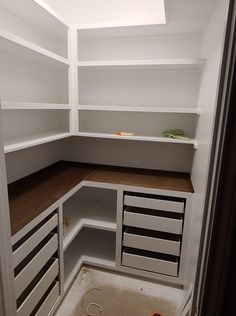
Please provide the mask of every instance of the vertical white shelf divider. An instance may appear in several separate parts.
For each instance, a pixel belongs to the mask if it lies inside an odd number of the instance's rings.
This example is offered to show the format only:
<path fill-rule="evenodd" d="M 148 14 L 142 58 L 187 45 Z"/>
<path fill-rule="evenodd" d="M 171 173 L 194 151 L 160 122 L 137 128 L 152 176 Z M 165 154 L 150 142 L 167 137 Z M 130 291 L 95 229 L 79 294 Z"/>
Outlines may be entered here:
<path fill-rule="evenodd" d="M 68 30 L 68 55 L 69 63 L 70 63 L 68 76 L 69 84 L 69 103 L 71 107 L 70 114 L 70 133 L 73 135 L 78 135 L 79 130 L 78 109 L 78 75 L 77 58 L 78 54 L 77 33 L 77 29 L 73 26 L 71 26 Z"/>

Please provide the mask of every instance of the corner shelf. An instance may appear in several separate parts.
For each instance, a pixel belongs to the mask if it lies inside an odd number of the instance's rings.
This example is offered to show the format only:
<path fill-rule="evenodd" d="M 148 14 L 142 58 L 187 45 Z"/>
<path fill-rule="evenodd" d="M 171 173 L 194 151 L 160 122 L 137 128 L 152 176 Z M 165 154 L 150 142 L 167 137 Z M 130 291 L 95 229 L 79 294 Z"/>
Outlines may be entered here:
<path fill-rule="evenodd" d="M 68 67 L 69 63 L 68 59 L 60 56 L 48 50 L 30 42 L 18 36 L 6 31 L 1 29 L 0 32 L 0 44 L 1 50 L 7 53 L 7 54 L 11 54 L 19 56 L 26 59 L 34 60 L 38 62 L 49 63 L 53 64 L 57 66 Z"/>
<path fill-rule="evenodd" d="M 115 256 L 116 234 L 112 232 L 99 231 L 95 229 L 88 228 L 84 228 L 73 242 L 66 250 L 64 253 L 65 259 L 65 269 L 64 273 L 65 285 L 65 290 L 67 290 L 83 264 L 91 264 L 98 267 L 111 269 L 115 269 Z"/>
<path fill-rule="evenodd" d="M 177 113 L 184 114 L 195 114 L 200 115 L 201 113 L 201 109 L 192 107 L 162 107 L 146 106 L 148 107 L 142 106 L 117 106 L 97 105 L 79 105 L 78 108 L 79 112 L 84 110 L 89 111 L 108 111 L 135 112 L 139 112 L 160 113 L 174 113 L 179 114 Z"/>
<path fill-rule="evenodd" d="M 83 227 L 88 227 L 93 228 L 110 231 L 116 231 L 116 203 L 115 206 L 109 204 L 103 203 L 96 201 L 90 201 L 84 200 L 86 201 L 80 201 L 76 206 L 76 203 L 74 204 L 67 205 L 63 211 L 63 213 L 71 219 L 70 227 L 64 227 L 64 235 L 63 248 L 65 251 L 73 240 Z"/>
<path fill-rule="evenodd" d="M 154 142 L 169 143 L 184 144 L 189 145 L 193 145 L 196 150 L 197 148 L 198 145 L 196 140 L 195 139 L 187 140 L 182 140 L 164 137 L 144 136 L 140 136 L 136 135 L 132 136 L 121 136 L 114 134 L 97 133 L 87 132 L 80 132 L 79 131 L 78 136 L 84 137 L 88 137 L 101 138 L 126 140 L 145 141 Z"/>
<path fill-rule="evenodd" d="M 4 147 L 4 153 L 8 153 L 19 150 L 38 145 L 69 137 L 72 135 L 68 132 L 63 133 L 59 131 L 60 132 L 50 132 L 43 134 L 33 135 L 15 138 L 10 138 L 5 140 Z"/>
<path fill-rule="evenodd" d="M 72 107 L 68 104 L 64 104 L 48 103 L 42 103 L 24 102 L 6 101 L 2 101 L 1 104 L 1 109 L 5 110 L 9 110 L 26 109 L 45 109 L 66 110 L 70 110 L 71 108 Z"/>
<path fill-rule="evenodd" d="M 128 67 L 147 67 L 149 66 L 159 68 L 172 69 L 176 69 L 181 68 L 179 69 L 188 68 L 198 68 L 204 65 L 205 61 L 205 59 L 197 58 L 186 58 L 184 59 L 154 59 L 132 60 L 103 60 L 79 61 L 78 63 L 78 67 L 123 67 L 121 66 Z"/>

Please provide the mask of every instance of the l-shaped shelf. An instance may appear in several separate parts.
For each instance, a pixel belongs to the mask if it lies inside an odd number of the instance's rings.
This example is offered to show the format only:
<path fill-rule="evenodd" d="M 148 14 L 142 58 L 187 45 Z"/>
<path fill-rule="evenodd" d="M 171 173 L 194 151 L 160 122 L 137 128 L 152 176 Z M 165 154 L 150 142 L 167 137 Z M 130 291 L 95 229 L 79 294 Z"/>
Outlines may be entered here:
<path fill-rule="evenodd" d="M 175 138 L 162 137 L 142 136 L 137 135 L 131 136 L 121 136 L 114 134 L 97 133 L 87 132 L 79 132 L 78 135 L 82 137 L 104 138 L 111 139 L 129 140 L 142 141 L 156 142 L 165 143 L 173 143 L 180 144 L 193 145 L 196 150 L 198 146 L 198 145 L 197 141 L 193 139 L 189 140 L 173 139 Z"/>
<path fill-rule="evenodd" d="M 177 69 L 182 68 L 180 69 L 189 68 L 198 68 L 205 64 L 205 59 L 197 58 L 186 58 L 184 59 L 153 59 L 131 60 L 112 60 L 80 61 L 78 63 L 78 67 L 120 67 L 125 66 L 125 67 L 129 66 L 134 67 L 149 67 L 149 66 L 153 67 L 171 69 Z"/>
<path fill-rule="evenodd" d="M 25 136 L 6 139 L 4 143 L 4 152 L 7 153 L 23 149 L 42 144 L 54 141 L 65 138 L 69 137 L 72 135 L 68 132 L 63 133 L 59 131 L 57 132 L 51 132 L 35 135 Z"/>
<path fill-rule="evenodd" d="M 66 110 L 68 109 L 69 111 L 71 108 L 72 107 L 68 104 L 64 104 L 48 103 L 42 103 L 26 102 L 22 102 L 6 101 L 2 101 L 1 104 L 1 109 L 5 110 L 9 110 L 28 109 L 45 109 Z"/>
<path fill-rule="evenodd" d="M 69 202 L 64 204 L 63 210 L 63 214 L 70 220 L 68 227 L 64 224 L 64 237 L 63 248 L 65 251 L 70 244 L 83 227 L 87 227 L 116 232 L 116 205 L 109 204 L 96 201 L 84 200 L 86 201 L 76 201 L 77 203 Z"/>
<path fill-rule="evenodd" d="M 80 104 L 77 109 L 80 111 L 86 110 L 84 111 L 111 111 L 138 112 L 159 113 L 174 113 L 179 114 L 177 113 L 184 114 L 195 114 L 200 115 L 201 113 L 201 109 L 194 107 L 164 107 L 146 106 L 148 107 L 142 106 L 119 106 L 99 105 L 84 105 Z"/>
<path fill-rule="evenodd" d="M 68 67 L 69 63 L 68 59 L 60 56 L 48 50 L 30 42 L 18 36 L 4 30 L 0 30 L 0 44 L 1 50 L 6 52 L 8 54 L 17 54 L 17 56 L 21 56 L 25 59 L 27 58 L 31 60 L 35 60 L 38 62 L 48 63 L 52 63 L 58 66 Z"/>

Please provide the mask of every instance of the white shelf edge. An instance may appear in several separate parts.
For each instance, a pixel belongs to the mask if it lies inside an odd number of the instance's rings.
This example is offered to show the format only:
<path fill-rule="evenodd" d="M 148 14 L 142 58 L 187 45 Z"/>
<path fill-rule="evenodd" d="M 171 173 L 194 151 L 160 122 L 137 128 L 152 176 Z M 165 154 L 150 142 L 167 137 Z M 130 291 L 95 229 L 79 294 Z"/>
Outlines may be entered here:
<path fill-rule="evenodd" d="M 73 27 L 77 30 L 85 30 L 94 29 L 113 28 L 131 27 L 140 26 L 149 26 L 162 25 L 165 23 L 156 23 L 148 21 L 140 22 L 138 23 L 133 21 L 131 22 L 125 21 L 127 22 L 114 21 L 116 22 L 109 22 L 91 23 L 87 23 L 73 24 Z"/>
<path fill-rule="evenodd" d="M 16 144 L 6 145 L 4 147 L 4 152 L 7 153 L 13 152 L 19 150 L 31 147 L 49 142 L 65 138 L 69 137 L 72 135 L 68 132 L 64 133 L 60 133 L 37 138 L 36 134 L 35 137 L 35 139 L 26 140 L 21 142 L 20 141 L 15 143 Z"/>
<path fill-rule="evenodd" d="M 103 60 L 79 61 L 77 65 L 79 66 L 77 67 L 104 67 L 113 66 L 117 67 L 122 66 L 148 66 L 171 67 L 175 66 L 178 67 L 198 67 L 204 65 L 205 61 L 205 59 L 201 58 L 184 58 L 182 59 L 154 59 L 132 60 Z"/>
<path fill-rule="evenodd" d="M 48 5 L 43 1 L 41 0 L 32 0 L 45 10 L 51 15 L 55 18 L 65 26 L 66 26 L 68 29 L 70 25 L 67 23 L 65 19 L 54 10 Z"/>
<path fill-rule="evenodd" d="M 79 112 L 84 110 L 89 111 L 118 111 L 123 112 L 121 111 L 130 112 L 139 112 L 160 113 L 172 113 L 191 114 L 195 114 L 200 115 L 201 112 L 199 108 L 189 107 L 160 107 L 154 107 L 147 106 L 149 107 L 141 106 L 116 106 L 96 105 L 79 105 L 78 108 Z"/>
<path fill-rule="evenodd" d="M 72 107 L 68 104 L 64 104 L 48 103 L 42 103 L 24 102 L 6 101 L 2 101 L 1 104 L 1 109 L 6 110 L 10 109 L 8 110 L 15 109 L 13 110 L 22 109 L 65 109 L 70 110 L 71 108 Z"/>
<path fill-rule="evenodd" d="M 141 136 L 136 135 L 132 136 L 120 136 L 115 134 L 95 133 L 84 132 L 80 132 L 79 131 L 78 136 L 85 137 L 101 138 L 114 139 L 126 140 L 145 141 L 156 142 L 169 143 L 184 144 L 189 145 L 193 145 L 195 149 L 196 147 L 197 149 L 197 141 L 193 139 L 191 140 L 182 140 L 164 137 Z"/>
<path fill-rule="evenodd" d="M 4 30 L 0 29 L 0 37 L 1 37 L 18 45 L 25 48 L 35 52 L 46 57 L 55 61 L 63 64 L 67 66 L 69 66 L 69 62 L 68 59 L 65 58 L 44 48 L 39 46 L 24 39 L 18 36 Z"/>
<path fill-rule="evenodd" d="M 81 230 L 84 227 L 97 229 L 109 231 L 116 232 L 117 228 L 117 227 L 116 223 L 105 221 L 89 219 L 82 219 L 77 222 L 77 223 L 69 233 L 65 235 L 63 242 L 63 251 L 65 251 Z"/>

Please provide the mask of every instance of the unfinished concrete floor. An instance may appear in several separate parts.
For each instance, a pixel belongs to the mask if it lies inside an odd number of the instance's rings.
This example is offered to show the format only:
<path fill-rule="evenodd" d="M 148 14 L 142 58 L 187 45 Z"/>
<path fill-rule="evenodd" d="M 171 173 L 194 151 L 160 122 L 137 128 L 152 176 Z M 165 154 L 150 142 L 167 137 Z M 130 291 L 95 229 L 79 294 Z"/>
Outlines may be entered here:
<path fill-rule="evenodd" d="M 113 273 L 84 267 L 81 271 L 68 293 L 64 301 L 57 312 L 55 316 L 87 316 L 89 315 L 110 316 L 175 316 L 183 298 L 181 290 L 125 276 L 123 276 Z"/>

